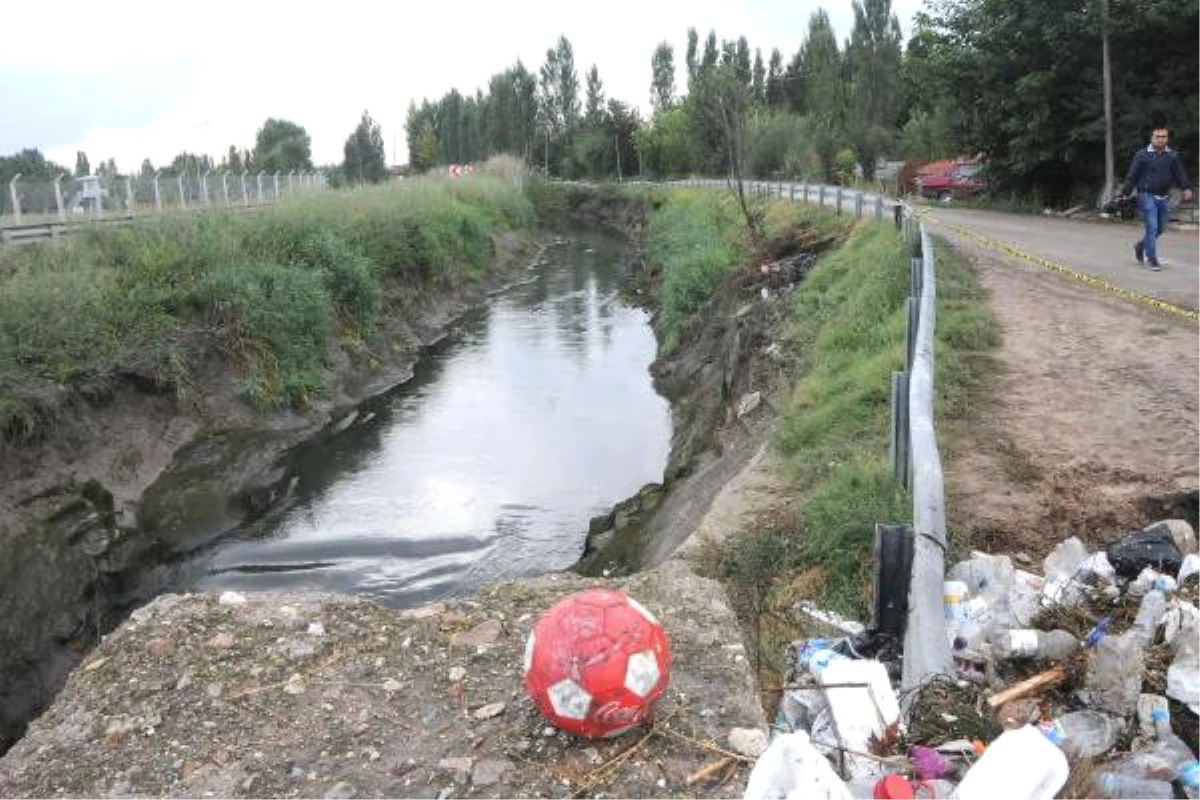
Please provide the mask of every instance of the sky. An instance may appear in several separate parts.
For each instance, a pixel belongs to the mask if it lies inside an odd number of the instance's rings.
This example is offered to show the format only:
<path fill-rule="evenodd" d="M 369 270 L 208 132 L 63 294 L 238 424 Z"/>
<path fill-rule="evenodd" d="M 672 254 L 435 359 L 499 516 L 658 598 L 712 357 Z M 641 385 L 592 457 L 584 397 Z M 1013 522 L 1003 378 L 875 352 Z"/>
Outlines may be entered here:
<path fill-rule="evenodd" d="M 571 42 L 582 98 L 587 70 L 596 65 L 607 98 L 620 100 L 649 114 L 650 59 L 656 46 L 666 40 L 675 50 L 677 93 L 687 86 L 683 76 L 687 28 L 696 27 L 701 45 L 711 29 L 719 40 L 743 37 L 767 59 L 776 47 L 787 62 L 803 42 L 811 13 L 823 6 L 842 44 L 854 25 L 851 0 L 611 0 L 586 6 L 550 0 L 420 0 L 416 2 L 349 0 L 319 4 L 221 0 L 165 2 L 158 0 L 61 0 L 57 3 L 6 3 L 0 42 L 0 156 L 33 146 L 53 161 L 73 169 L 77 150 L 85 151 L 92 166 L 113 157 L 121 171 L 136 171 L 145 157 L 161 168 L 182 151 L 211 155 L 218 162 L 231 144 L 251 150 L 258 129 L 271 116 L 302 125 L 310 135 L 315 164 L 341 163 L 343 146 L 366 110 L 381 127 L 389 164 L 408 161 L 403 126 L 410 102 L 436 101 L 454 88 L 469 95 L 519 60 L 535 74 L 561 35 Z M 892 8 L 907 39 L 922 0 L 892 0 Z"/>

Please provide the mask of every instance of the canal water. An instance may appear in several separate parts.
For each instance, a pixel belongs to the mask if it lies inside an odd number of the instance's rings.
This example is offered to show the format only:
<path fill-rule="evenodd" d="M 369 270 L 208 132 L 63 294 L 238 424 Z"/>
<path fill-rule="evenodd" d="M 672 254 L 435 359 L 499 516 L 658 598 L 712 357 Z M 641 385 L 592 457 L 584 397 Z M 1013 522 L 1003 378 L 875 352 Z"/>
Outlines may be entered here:
<path fill-rule="evenodd" d="M 671 427 L 668 403 L 653 390 L 649 370 L 656 348 L 647 313 L 623 302 L 619 290 L 625 277 L 620 241 L 589 236 L 557 244 L 519 281 L 460 322 L 450 336 L 424 352 L 410 381 L 361 405 L 352 417 L 288 455 L 295 484 L 287 502 L 270 516 L 247 525 L 185 567 L 186 581 L 201 590 L 320 590 L 367 595 L 393 606 L 407 606 L 476 589 L 481 583 L 565 569 L 581 556 L 589 521 L 649 482 L 661 480 L 668 455 Z"/>

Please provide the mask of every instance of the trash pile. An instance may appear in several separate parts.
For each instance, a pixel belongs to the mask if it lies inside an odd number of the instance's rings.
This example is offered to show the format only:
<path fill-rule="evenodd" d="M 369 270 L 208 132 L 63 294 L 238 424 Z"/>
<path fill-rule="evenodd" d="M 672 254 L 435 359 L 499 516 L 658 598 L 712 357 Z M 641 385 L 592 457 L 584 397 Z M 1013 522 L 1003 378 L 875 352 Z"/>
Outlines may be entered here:
<path fill-rule="evenodd" d="M 749 777 L 745 798 L 817 797 L 834 798 L 993 797 L 1196 798 L 1200 774 L 1196 756 L 1200 685 L 1200 566 L 1195 533 L 1187 521 L 1169 520 L 1152 524 L 1093 553 L 1075 536 L 1060 543 L 1044 560 L 1042 576 L 1015 567 L 1009 556 L 975 553 L 946 572 L 944 588 L 945 627 L 955 668 L 899 695 L 891 683 L 900 675 L 895 646 L 857 623 L 826 617 L 832 629 L 846 635 L 794 642 L 789 649 L 787 681 L 768 746 Z"/>

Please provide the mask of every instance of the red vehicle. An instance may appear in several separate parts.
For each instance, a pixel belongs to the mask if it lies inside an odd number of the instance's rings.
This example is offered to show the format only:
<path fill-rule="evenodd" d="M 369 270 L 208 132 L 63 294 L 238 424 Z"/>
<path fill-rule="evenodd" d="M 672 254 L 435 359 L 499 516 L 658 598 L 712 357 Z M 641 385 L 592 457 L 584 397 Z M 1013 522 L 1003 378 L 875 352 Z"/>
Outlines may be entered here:
<path fill-rule="evenodd" d="M 972 197 L 982 193 L 988 189 L 987 181 L 979 175 L 983 165 L 979 159 L 949 159 L 930 163 L 919 169 L 914 180 L 917 192 L 923 197 L 945 201 Z"/>

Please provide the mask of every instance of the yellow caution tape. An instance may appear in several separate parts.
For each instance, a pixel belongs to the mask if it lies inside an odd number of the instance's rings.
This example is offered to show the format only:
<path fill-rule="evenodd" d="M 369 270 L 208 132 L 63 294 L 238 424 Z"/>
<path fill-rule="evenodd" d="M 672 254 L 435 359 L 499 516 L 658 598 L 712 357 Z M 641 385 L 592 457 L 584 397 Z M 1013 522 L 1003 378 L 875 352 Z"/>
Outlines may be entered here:
<path fill-rule="evenodd" d="M 979 235 L 959 225 L 941 220 L 927 211 L 918 211 L 918 217 L 946 226 L 960 235 L 972 240 L 989 249 L 1009 254 L 1035 264 L 1046 269 L 1062 274 L 1086 284 L 1103 290 L 1128 300 L 1155 308 L 1162 311 L 1196 321 L 1200 319 L 1200 312 L 1166 302 L 1150 296 L 1114 285 L 1101 278 L 1072 269 L 1066 266 L 1025 252 L 1006 242 Z"/>

